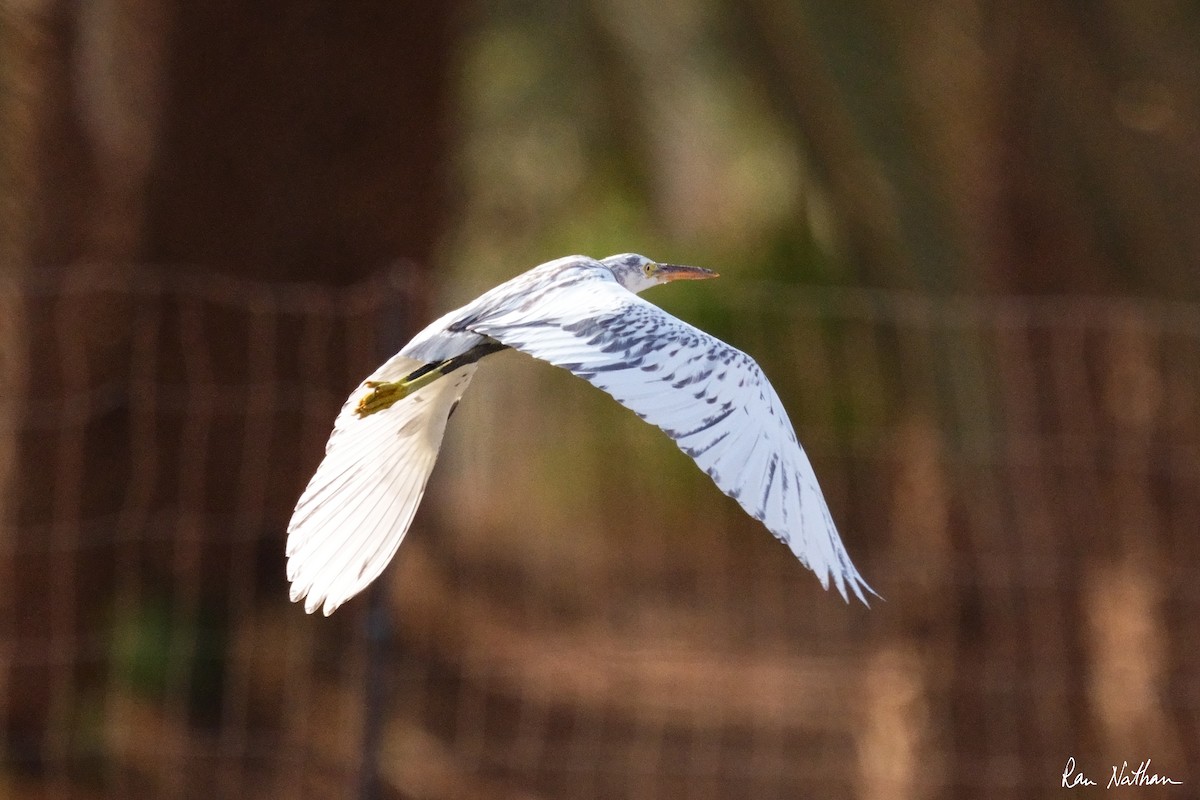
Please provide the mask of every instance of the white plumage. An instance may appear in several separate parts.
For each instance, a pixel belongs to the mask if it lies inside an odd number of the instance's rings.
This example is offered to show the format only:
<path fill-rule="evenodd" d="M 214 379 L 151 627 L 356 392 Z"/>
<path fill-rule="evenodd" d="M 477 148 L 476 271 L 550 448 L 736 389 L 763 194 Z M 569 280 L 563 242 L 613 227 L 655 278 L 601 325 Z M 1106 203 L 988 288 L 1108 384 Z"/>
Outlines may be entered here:
<path fill-rule="evenodd" d="M 637 291 L 675 279 L 714 276 L 707 270 L 658 264 L 641 256 L 626 254 L 598 261 L 577 255 L 549 262 L 496 287 L 473 302 L 434 321 L 354 391 L 340 412 L 325 457 L 301 498 L 288 528 L 287 571 L 293 601 L 305 598 L 308 613 L 322 606 L 326 615 L 367 586 L 391 560 L 412 521 L 437 455 L 449 414 L 468 386 L 479 358 L 504 347 L 516 349 L 582 377 L 666 433 L 729 495 L 780 539 L 828 587 L 830 578 L 845 598 L 848 589 L 863 601 L 869 588 L 846 554 L 812 470 L 778 396 L 751 357 L 635 296 Z"/>

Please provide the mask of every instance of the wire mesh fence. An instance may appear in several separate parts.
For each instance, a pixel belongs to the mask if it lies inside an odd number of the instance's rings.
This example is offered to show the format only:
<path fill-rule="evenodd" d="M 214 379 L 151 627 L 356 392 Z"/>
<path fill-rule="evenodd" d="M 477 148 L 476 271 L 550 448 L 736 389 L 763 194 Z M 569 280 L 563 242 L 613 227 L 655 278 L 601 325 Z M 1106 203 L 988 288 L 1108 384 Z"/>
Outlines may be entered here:
<path fill-rule="evenodd" d="M 286 602 L 282 530 L 345 394 L 412 327 L 415 292 L 395 275 L 341 290 L 94 269 L 4 285 L 5 303 L 15 310 L 4 425 L 5 481 L 0 672 L 4 788 L 9 796 L 566 798 L 1025 797 L 1057 794 L 1068 757 L 1103 785 L 1113 764 L 1146 760 L 1191 793 L 1200 759 L 1200 594 L 1191 575 L 1200 543 L 1200 307 L 1097 299 L 989 300 L 754 285 L 686 295 L 675 309 L 756 356 L 791 410 L 855 562 L 885 599 L 868 610 L 827 595 L 787 551 L 718 491 L 665 438 L 578 380 L 512 353 L 491 358 L 456 415 L 425 506 L 374 600 L 356 599 L 329 619 L 308 617 Z"/>

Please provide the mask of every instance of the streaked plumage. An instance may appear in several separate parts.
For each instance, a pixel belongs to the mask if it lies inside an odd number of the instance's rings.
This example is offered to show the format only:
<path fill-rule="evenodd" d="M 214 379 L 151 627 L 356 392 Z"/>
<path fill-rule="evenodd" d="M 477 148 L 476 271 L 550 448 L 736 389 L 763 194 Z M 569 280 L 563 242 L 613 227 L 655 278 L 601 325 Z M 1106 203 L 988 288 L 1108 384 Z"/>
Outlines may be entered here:
<path fill-rule="evenodd" d="M 783 542 L 828 587 L 830 576 L 844 598 L 848 589 L 865 602 L 864 590 L 871 593 L 845 552 L 811 467 L 775 391 L 751 357 L 637 297 L 636 292 L 671 279 L 713 276 L 706 270 L 659 265 L 641 256 L 626 254 L 599 261 L 576 255 L 535 267 L 430 324 L 352 393 L 338 416 L 323 461 L 299 501 L 288 529 L 287 572 L 293 601 L 306 598 L 306 612 L 322 607 L 326 615 L 367 586 L 391 560 L 411 523 L 435 461 L 450 412 L 465 391 L 481 357 L 504 347 L 514 348 L 580 376 L 668 434 L 720 487 Z"/>

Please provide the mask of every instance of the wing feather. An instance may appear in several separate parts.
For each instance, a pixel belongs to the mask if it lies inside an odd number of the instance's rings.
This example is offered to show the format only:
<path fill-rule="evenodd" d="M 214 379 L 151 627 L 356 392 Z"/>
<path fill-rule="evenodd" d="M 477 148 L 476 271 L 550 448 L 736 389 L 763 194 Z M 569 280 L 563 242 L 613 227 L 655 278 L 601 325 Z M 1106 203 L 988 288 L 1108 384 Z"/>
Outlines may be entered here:
<path fill-rule="evenodd" d="M 351 394 L 339 414 L 323 460 L 297 504 L 288 528 L 287 571 L 293 601 L 304 599 L 307 613 L 322 607 L 326 615 L 366 587 L 391 561 L 411 524 L 436 461 L 450 410 L 466 389 L 477 367 L 471 363 L 423 388 L 386 409 L 361 419 L 353 411 L 366 388 L 363 384 Z M 369 380 L 397 379 L 419 366 L 423 362 L 396 355 L 372 375 Z"/>
<path fill-rule="evenodd" d="M 589 381 L 648 422 L 661 428 L 729 495 L 787 545 L 828 589 L 830 579 L 846 599 L 848 589 L 865 603 L 864 591 L 873 593 L 847 556 L 811 467 L 775 390 L 750 356 L 647 303 L 612 280 L 598 278 L 543 290 L 537 303 L 478 310 L 462 327 L 565 369 Z"/>

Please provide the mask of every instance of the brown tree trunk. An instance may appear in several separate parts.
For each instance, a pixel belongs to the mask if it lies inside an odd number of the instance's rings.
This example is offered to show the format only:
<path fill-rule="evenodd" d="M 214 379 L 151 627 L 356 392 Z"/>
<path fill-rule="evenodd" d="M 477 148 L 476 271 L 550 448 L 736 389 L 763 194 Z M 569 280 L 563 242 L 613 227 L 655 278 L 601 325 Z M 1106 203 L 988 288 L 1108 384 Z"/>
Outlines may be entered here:
<path fill-rule="evenodd" d="M 150 427 L 150 451 L 131 453 L 146 402 L 142 380 L 181 391 L 186 402 L 196 393 L 272 381 L 340 394 L 347 388 L 345 371 L 369 369 L 377 352 L 351 352 L 322 376 L 305 375 L 306 352 L 258 314 L 188 325 L 188 304 L 165 302 L 161 289 L 185 273 L 345 286 L 396 267 L 420 277 L 442 227 L 447 86 L 453 4 L 376 2 L 167 3 L 162 0 L 91 0 L 7 5 L 0 29 L 3 129 L 0 345 L 0 520 L 4 521 L 2 639 L 16 648 L 1 659 L 6 749 L 32 771 L 68 766 L 82 698 L 98 684 L 108 656 L 104 626 L 112 606 L 114 564 L 135 568 L 146 559 L 123 548 L 110 523 L 132 506 L 150 509 L 180 504 L 183 491 L 139 472 L 139 463 L 187 464 L 187 432 L 164 417 Z M 193 532 L 211 540 L 199 561 L 168 554 L 171 569 L 217 569 L 253 552 L 231 554 L 220 523 L 245 507 L 244 462 L 257 420 L 250 410 L 208 417 L 208 452 L 196 467 L 205 496 L 196 501 L 213 520 Z M 302 483 L 313 463 L 312 443 L 275 434 L 267 509 L 256 518 L 280 547 L 288 493 Z M 148 376 L 129 373 L 147 319 L 181 339 L 175 350 L 156 340 L 158 372 Z M 210 354 L 198 387 L 188 351 Z M 84 403 L 76 419 L 69 416 L 73 400 Z M 396 335 L 411 322 L 396 319 Z"/>

